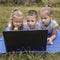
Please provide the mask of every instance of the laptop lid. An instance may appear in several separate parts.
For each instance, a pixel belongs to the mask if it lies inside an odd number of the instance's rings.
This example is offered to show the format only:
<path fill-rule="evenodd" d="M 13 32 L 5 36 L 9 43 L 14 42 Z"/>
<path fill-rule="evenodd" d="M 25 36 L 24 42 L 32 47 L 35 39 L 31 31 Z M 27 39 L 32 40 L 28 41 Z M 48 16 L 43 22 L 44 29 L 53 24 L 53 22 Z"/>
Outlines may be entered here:
<path fill-rule="evenodd" d="M 28 50 L 33 51 L 45 51 L 46 49 L 47 36 L 48 32 L 47 30 L 33 30 L 35 31 L 32 30 L 30 31 L 5 31 L 3 32 L 4 38 L 5 43 L 7 52 L 15 51 L 19 51 L 17 50 L 22 51 L 26 51 L 24 50 L 30 51 Z"/>

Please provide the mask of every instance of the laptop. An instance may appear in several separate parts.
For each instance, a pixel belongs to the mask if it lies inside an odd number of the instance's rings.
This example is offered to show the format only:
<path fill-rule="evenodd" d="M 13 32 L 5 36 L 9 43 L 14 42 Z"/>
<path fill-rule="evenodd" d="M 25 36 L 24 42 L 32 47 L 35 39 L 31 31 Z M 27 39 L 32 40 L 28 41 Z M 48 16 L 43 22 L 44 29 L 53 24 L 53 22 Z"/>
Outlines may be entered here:
<path fill-rule="evenodd" d="M 4 39 L 6 47 L 6 51 L 9 52 L 16 51 L 14 52 L 19 51 L 45 51 L 46 49 L 47 37 L 48 31 L 46 30 L 33 30 L 29 31 L 3 31 Z"/>

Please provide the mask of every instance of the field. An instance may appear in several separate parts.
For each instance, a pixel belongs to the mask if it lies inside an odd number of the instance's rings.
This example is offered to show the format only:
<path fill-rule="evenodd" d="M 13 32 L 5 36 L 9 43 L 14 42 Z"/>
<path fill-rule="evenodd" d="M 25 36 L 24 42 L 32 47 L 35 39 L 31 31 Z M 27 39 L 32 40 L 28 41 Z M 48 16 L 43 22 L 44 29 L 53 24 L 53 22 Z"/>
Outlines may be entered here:
<path fill-rule="evenodd" d="M 8 7 L 0 6 L 0 35 L 1 35 L 3 30 L 4 30 L 7 25 L 9 16 L 10 16 L 11 12 L 14 8 L 17 8 L 15 7 Z M 39 11 L 41 7 L 33 6 L 29 7 L 19 6 L 20 7 L 16 7 L 24 13 L 24 17 L 25 16 L 27 11 L 31 9 L 33 9 L 37 11 L 39 14 Z M 55 13 L 56 19 L 59 25 L 60 25 L 60 8 L 53 8 L 53 9 Z M 58 26 L 58 30 L 60 27 L 60 26 Z M 40 17 L 40 16 L 39 15 L 39 17 Z"/>
<path fill-rule="evenodd" d="M 41 53 L 37 54 L 27 53 L 15 54 L 16 53 L 3 54 L 0 55 L 0 60 L 60 60 L 60 52 L 53 54 L 45 53 Z M 0 35 L 2 35 L 2 31 L 4 30 L 7 25 L 9 16 L 10 16 L 11 12 L 14 8 L 17 8 L 15 7 L 8 7 L 0 6 Z M 39 14 L 39 11 L 41 7 L 33 6 L 29 7 L 19 6 L 20 7 L 16 7 L 24 13 L 25 16 L 26 14 L 26 12 L 31 9 L 33 9 L 37 11 Z M 55 13 L 56 19 L 56 20 L 58 23 L 59 24 L 58 29 L 60 29 L 60 8 L 56 8 L 54 7 L 53 9 Z M 40 16 L 39 15 L 39 17 L 40 17 Z"/>
<path fill-rule="evenodd" d="M 33 54 L 35 53 L 23 53 L 17 54 L 13 52 L 14 53 L 4 54 L 0 55 L 0 60 L 60 60 L 60 53 L 53 54 L 43 53 Z"/>

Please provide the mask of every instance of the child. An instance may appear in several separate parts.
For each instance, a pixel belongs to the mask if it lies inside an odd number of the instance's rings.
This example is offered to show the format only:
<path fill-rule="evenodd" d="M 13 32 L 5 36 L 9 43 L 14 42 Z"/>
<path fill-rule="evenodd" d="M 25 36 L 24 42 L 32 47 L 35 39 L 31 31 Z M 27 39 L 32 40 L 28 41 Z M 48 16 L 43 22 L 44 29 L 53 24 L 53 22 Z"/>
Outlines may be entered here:
<path fill-rule="evenodd" d="M 7 28 L 6 27 L 5 31 L 11 31 L 14 30 L 12 31 L 19 30 L 23 30 L 23 16 L 22 12 L 17 9 L 14 9 L 9 19 L 9 22 Z"/>
<path fill-rule="evenodd" d="M 52 11 L 51 7 L 43 7 L 42 9 L 41 7 L 40 13 L 41 19 L 39 23 L 41 28 L 43 29 L 41 30 L 48 30 L 48 34 L 52 34 L 51 37 L 47 38 L 47 43 L 49 44 L 53 44 L 53 41 L 56 37 L 56 29 L 58 25 L 56 21 L 54 20 L 53 19 L 53 9 Z"/>
<path fill-rule="evenodd" d="M 26 26 L 25 29 L 26 30 L 40 30 L 40 28 L 38 22 L 38 15 L 36 11 L 34 10 L 29 10 L 26 17 L 27 23 L 25 26 Z"/>

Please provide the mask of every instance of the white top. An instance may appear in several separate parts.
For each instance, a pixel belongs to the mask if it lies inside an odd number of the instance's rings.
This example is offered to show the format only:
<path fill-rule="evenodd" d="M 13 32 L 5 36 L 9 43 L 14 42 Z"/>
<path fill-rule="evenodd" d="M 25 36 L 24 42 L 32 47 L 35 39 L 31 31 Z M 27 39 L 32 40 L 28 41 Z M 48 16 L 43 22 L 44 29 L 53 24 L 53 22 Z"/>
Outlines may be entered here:
<path fill-rule="evenodd" d="M 44 25 L 41 20 L 39 22 L 40 26 L 42 29 L 43 30 L 48 30 L 48 34 L 51 33 L 52 33 L 52 29 L 55 28 L 57 28 L 58 25 L 56 21 L 55 20 L 51 20 L 51 22 L 47 27 L 45 26 Z"/>
<path fill-rule="evenodd" d="M 28 22 L 24 23 L 24 30 L 31 30 L 27 23 Z M 39 26 L 38 22 L 37 22 L 34 29 L 32 30 L 41 30 L 40 26 Z"/>

